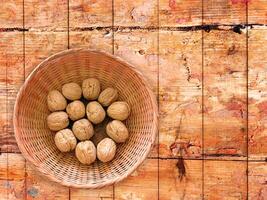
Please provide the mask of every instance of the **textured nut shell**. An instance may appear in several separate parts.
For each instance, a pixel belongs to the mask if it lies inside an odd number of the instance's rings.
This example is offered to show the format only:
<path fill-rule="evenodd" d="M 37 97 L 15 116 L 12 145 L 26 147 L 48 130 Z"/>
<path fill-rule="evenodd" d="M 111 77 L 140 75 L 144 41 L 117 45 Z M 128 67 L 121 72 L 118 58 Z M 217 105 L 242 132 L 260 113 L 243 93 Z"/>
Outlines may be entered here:
<path fill-rule="evenodd" d="M 83 141 L 79 143 L 78 143 L 77 147 L 76 145 L 75 154 L 76 156 L 79 161 L 84 164 L 88 164 L 88 165 L 92 163 L 96 160 L 96 149 L 94 145 L 91 141 Z"/>
<path fill-rule="evenodd" d="M 89 103 L 88 104 L 86 108 L 86 112 L 88 120 L 95 124 L 99 124 L 100 123 L 104 120 L 106 115 L 105 111 L 102 106 L 98 102 L 94 101 Z"/>
<path fill-rule="evenodd" d="M 58 149 L 62 152 L 68 152 L 76 148 L 77 141 L 73 133 L 70 129 L 64 129 L 59 131 L 58 131 L 55 136 L 55 143 Z"/>
<path fill-rule="evenodd" d="M 101 90 L 100 82 L 97 79 L 93 78 L 87 78 L 89 79 L 85 79 L 82 84 L 82 90 L 84 98 L 88 99 L 89 100 L 96 100 L 98 97 Z"/>
<path fill-rule="evenodd" d="M 127 102 L 122 101 L 118 101 L 113 103 L 108 107 L 107 112 L 108 116 L 114 119 L 116 119 L 122 121 L 128 118 L 128 117 L 130 113 L 130 107 Z"/>
<path fill-rule="evenodd" d="M 67 112 L 70 119 L 74 121 L 82 118 L 85 116 L 85 108 L 84 104 L 80 101 L 78 100 L 76 100 L 67 105 L 66 112 Z"/>
<path fill-rule="evenodd" d="M 62 111 L 57 111 L 59 112 L 54 112 L 48 115 L 47 120 L 47 124 L 50 130 L 55 131 L 61 130 L 65 128 L 69 125 L 69 121 L 67 113 Z"/>
<path fill-rule="evenodd" d="M 72 100 L 76 100 L 80 99 L 82 94 L 82 90 L 80 86 L 76 83 L 72 82 L 73 83 L 68 83 L 63 85 L 62 88 L 62 93 L 67 99 Z"/>
<path fill-rule="evenodd" d="M 115 89 L 110 87 L 108 88 L 107 88 L 101 92 L 98 98 L 98 101 L 102 104 L 100 105 L 107 107 L 105 106 L 109 106 L 112 103 L 117 100 L 118 96 L 118 91 Z"/>
<path fill-rule="evenodd" d="M 121 143 L 126 141 L 129 136 L 128 130 L 127 128 L 121 121 L 117 120 L 112 120 L 106 127 L 106 132 L 110 138 L 111 138 L 117 143 Z"/>
<path fill-rule="evenodd" d="M 53 90 L 49 92 L 47 98 L 47 102 L 48 108 L 51 112 L 64 110 L 66 108 L 67 104 L 67 102 L 64 96 L 57 90 Z"/>
<path fill-rule="evenodd" d="M 112 160 L 114 158 L 116 151 L 116 146 L 115 142 L 111 139 L 109 138 L 104 138 L 97 146 L 97 157 L 100 161 L 104 162 L 108 162 Z"/>
<path fill-rule="evenodd" d="M 80 140 L 85 140 L 89 139 L 93 136 L 94 132 L 94 130 L 93 126 L 89 120 L 85 119 L 81 119 L 77 121 L 73 124 L 72 130 L 75 136 Z"/>

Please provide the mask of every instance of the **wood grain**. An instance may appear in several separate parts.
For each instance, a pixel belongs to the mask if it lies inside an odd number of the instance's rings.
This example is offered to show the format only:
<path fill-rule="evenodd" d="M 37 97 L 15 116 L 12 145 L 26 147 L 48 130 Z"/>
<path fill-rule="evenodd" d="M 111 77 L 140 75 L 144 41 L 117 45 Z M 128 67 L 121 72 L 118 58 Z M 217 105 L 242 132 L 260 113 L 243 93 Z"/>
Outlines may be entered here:
<path fill-rule="evenodd" d="M 27 185 L 26 192 L 26 199 L 29 200 L 38 199 L 40 200 L 47 199 L 64 200 L 69 198 L 69 188 L 49 180 L 45 177 L 38 171 L 28 162 L 26 164 L 27 177 L 26 175 L 26 187 Z"/>
<path fill-rule="evenodd" d="M 23 28 L 23 0 L 2 0 L 0 3 L 1 10 L 0 15 L 0 28 Z"/>
<path fill-rule="evenodd" d="M 229 30 L 225 30 L 223 31 L 212 31 L 208 33 L 204 33 L 204 152 L 206 156 L 225 159 L 233 157 L 236 159 L 246 159 L 247 152 L 246 129 L 246 117 L 247 112 L 246 105 L 246 34 L 239 34 Z"/>
<path fill-rule="evenodd" d="M 70 28 L 77 28 L 92 27 L 111 26 L 112 24 L 112 0 L 70 0 L 69 2 L 70 24 Z"/>
<path fill-rule="evenodd" d="M 243 200 L 247 199 L 247 193 L 246 189 L 247 185 L 246 166 L 247 166 L 246 162 L 240 161 L 204 161 L 204 196 L 205 200 L 233 200 L 238 199 Z"/>
<path fill-rule="evenodd" d="M 113 198 L 113 187 L 112 185 L 99 189 L 92 189 L 94 190 L 86 189 L 82 189 L 70 188 L 70 195 L 71 193 L 70 199 L 73 200 L 89 200 L 87 199 L 94 200 L 112 200 Z"/>
<path fill-rule="evenodd" d="M 250 29 L 249 32 L 248 50 L 249 62 L 249 111 L 249 159 L 255 160 L 265 160 L 267 157 L 267 148 L 266 144 L 267 140 L 267 128 L 266 124 L 267 116 L 267 87 L 266 89 L 267 82 L 266 77 L 267 79 L 267 57 L 266 53 L 267 47 L 267 40 L 266 33 L 267 35 L 267 30 L 258 30 Z"/>
<path fill-rule="evenodd" d="M 122 181 L 115 185 L 115 199 L 118 200 L 127 200 L 131 199 L 138 200 L 153 200 L 158 199 L 158 166 L 157 162 L 159 162 L 155 159 L 146 159 L 143 164 L 139 166 L 137 170 L 131 174 L 128 178 Z"/>
<path fill-rule="evenodd" d="M 46 1 L 32 0 L 25 0 L 24 3 L 25 17 L 24 15 L 25 21 L 25 28 L 29 29 L 34 30 L 56 31 L 63 30 L 67 31 L 67 27 L 68 7 L 67 0 L 50 0 Z M 66 42 L 65 40 L 62 41 Z"/>
<path fill-rule="evenodd" d="M 246 22 L 246 2 L 250 1 L 248 0 L 206 0 L 204 1 L 203 2 L 203 23 L 206 24 L 213 24 L 228 25 L 241 24 L 245 24 Z"/>
<path fill-rule="evenodd" d="M 183 156 L 189 158 L 201 157 L 202 142 L 202 116 L 201 112 L 202 100 L 201 96 L 202 94 L 202 60 L 201 35 L 201 31 L 186 32 L 176 31 L 160 31 L 159 42 L 160 42 L 159 55 L 159 93 L 160 103 L 159 132 L 160 130 L 159 142 L 160 156 L 162 157 Z M 171 146 L 175 141 L 177 146 L 176 150 L 180 151 L 181 155 L 171 151 Z"/>
<path fill-rule="evenodd" d="M 248 168 L 249 166 L 249 190 L 248 188 L 249 194 L 249 199 L 252 200 L 263 200 L 266 198 L 267 194 L 267 188 L 266 184 L 267 182 L 267 163 L 265 162 L 250 162 Z"/>
<path fill-rule="evenodd" d="M 267 1 L 265 0 L 249 0 L 248 3 L 248 23 L 251 24 L 267 24 Z"/>
<path fill-rule="evenodd" d="M 202 23 L 202 1 L 200 0 L 159 0 L 159 25 L 162 27 L 177 27 L 190 26 L 194 26 L 201 25 Z"/>
<path fill-rule="evenodd" d="M 2 153 L 0 156 L 0 197 L 4 199 L 13 200 L 21 200 L 25 199 L 25 161 L 21 154 L 7 153 Z"/>
<path fill-rule="evenodd" d="M 21 32 L 2 32 L 0 42 L 1 54 L 0 52 L 2 66 L 3 70 L 2 72 L 2 77 L 5 80 L 3 72 L 6 74 L 6 91 L 2 89 L 4 97 L 3 98 L 6 98 L 6 107 L 3 105 L 5 109 L 4 112 L 7 115 L 2 119 L 8 120 L 2 122 L 3 124 L 1 135 L 1 139 L 0 143 L 2 152 L 19 152 L 14 136 L 13 123 L 13 109 L 16 96 L 17 93 L 24 80 L 23 52 L 23 42 L 22 40 L 23 36 Z M 4 102 L 2 98 L 3 103 Z"/>
<path fill-rule="evenodd" d="M 155 95 L 157 95 L 158 88 L 157 87 L 158 78 L 157 55 L 157 32 L 145 30 L 135 30 L 125 29 L 123 30 L 119 30 L 114 33 L 114 46 L 115 44 L 114 54 L 122 58 L 136 67 L 137 71 L 138 70 L 145 75 L 144 76 L 150 85 Z M 150 156 L 155 157 L 157 156 L 157 138 L 155 143 L 154 148 L 150 154 Z"/>
<path fill-rule="evenodd" d="M 202 161 L 198 160 L 188 160 L 184 161 L 184 163 L 177 166 L 178 160 L 172 160 L 169 159 L 165 160 L 160 160 L 159 165 L 159 194 L 160 200 L 176 200 L 180 199 L 189 200 L 198 200 L 202 198 Z M 185 167 L 184 174 L 182 171 L 181 167 Z"/>
<path fill-rule="evenodd" d="M 147 27 L 151 27 L 158 26 L 158 22 L 157 11 L 158 7 L 157 4 L 157 0 L 141 0 L 133 1 L 115 0 L 114 3 L 114 25 L 117 26 L 122 26 L 127 27 L 132 26 Z"/>

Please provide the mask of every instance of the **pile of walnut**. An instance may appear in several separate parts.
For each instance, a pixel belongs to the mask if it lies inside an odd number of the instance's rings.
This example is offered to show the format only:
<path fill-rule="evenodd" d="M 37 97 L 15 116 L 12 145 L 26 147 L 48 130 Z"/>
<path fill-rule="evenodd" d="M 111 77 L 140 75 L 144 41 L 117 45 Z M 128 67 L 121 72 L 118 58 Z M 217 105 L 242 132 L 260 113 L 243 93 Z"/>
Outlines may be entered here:
<path fill-rule="evenodd" d="M 130 108 L 126 101 L 116 101 L 118 98 L 118 91 L 111 87 L 107 88 L 101 92 L 101 86 L 99 81 L 94 78 L 88 78 L 82 82 L 82 88 L 75 82 L 64 84 L 62 88 L 62 93 L 57 90 L 50 91 L 47 97 L 47 104 L 49 109 L 52 113 L 47 116 L 47 124 L 50 130 L 57 131 L 55 135 L 55 143 L 58 149 L 62 152 L 69 152 L 75 149 L 75 155 L 80 162 L 84 164 L 91 164 L 98 158 L 100 161 L 105 162 L 111 161 L 114 157 L 116 152 L 116 143 L 122 143 L 126 141 L 129 135 L 128 130 L 122 121 L 126 120 L 130 113 Z M 106 137 L 99 142 L 96 146 L 93 142 L 89 140 L 94 134 L 94 126 L 104 121 L 106 114 L 112 119 L 106 126 L 106 133 L 110 138 Z M 80 100 L 83 98 L 89 101 L 87 105 L 86 105 Z M 72 127 L 70 124 L 70 119 L 73 123 Z"/>

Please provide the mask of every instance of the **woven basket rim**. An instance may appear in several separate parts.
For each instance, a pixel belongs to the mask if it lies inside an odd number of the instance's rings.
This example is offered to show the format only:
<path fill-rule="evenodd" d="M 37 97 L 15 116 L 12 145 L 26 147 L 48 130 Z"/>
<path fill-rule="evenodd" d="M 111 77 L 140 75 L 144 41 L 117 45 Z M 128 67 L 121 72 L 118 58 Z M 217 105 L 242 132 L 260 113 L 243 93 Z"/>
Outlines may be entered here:
<path fill-rule="evenodd" d="M 87 188 L 92 189 L 99 188 L 117 183 L 129 176 L 133 172 L 137 169 L 138 166 L 142 164 L 152 149 L 155 141 L 158 130 L 158 110 L 157 101 L 155 95 L 154 95 L 148 82 L 141 72 L 128 62 L 120 58 L 109 53 L 93 49 L 76 48 L 74 49 L 69 49 L 61 51 L 48 57 L 38 64 L 35 68 L 29 75 L 26 79 L 24 83 L 18 91 L 14 107 L 13 116 L 13 121 L 15 137 L 18 146 L 22 154 L 26 160 L 33 164 L 34 168 L 41 172 L 46 177 L 53 181 L 61 184 L 68 187 L 81 188 Z M 47 62 L 54 60 L 65 55 L 68 55 L 77 52 L 86 52 L 93 53 L 102 54 L 115 60 L 125 65 L 135 72 L 139 79 L 142 81 L 148 92 L 153 109 L 153 122 L 154 124 L 151 136 L 151 142 L 149 145 L 148 149 L 144 154 L 125 174 L 106 181 L 102 183 L 92 184 L 78 184 L 72 183 L 62 180 L 57 179 L 54 175 L 50 174 L 40 166 L 36 164 L 34 159 L 31 157 L 29 152 L 25 149 L 19 136 L 20 134 L 20 130 L 19 126 L 18 119 L 19 108 L 18 103 L 21 99 L 29 82 L 34 76 L 40 70 L 45 67 Z"/>

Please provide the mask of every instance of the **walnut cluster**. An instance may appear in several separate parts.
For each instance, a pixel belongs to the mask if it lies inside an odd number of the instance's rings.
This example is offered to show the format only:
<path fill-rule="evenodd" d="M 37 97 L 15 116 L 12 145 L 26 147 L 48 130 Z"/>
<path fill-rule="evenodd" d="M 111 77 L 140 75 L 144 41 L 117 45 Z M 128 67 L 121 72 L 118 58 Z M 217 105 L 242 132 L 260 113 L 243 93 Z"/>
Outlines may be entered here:
<path fill-rule="evenodd" d="M 48 109 L 52 112 L 47 117 L 47 125 L 50 130 L 56 132 L 54 139 L 57 148 L 62 152 L 69 152 L 75 150 L 75 154 L 78 160 L 83 164 L 89 165 L 97 159 L 103 162 L 110 162 L 115 156 L 117 147 L 115 143 L 123 143 L 128 139 L 129 133 L 127 128 L 123 121 L 129 117 L 131 110 L 129 104 L 124 101 L 117 101 L 119 97 L 118 90 L 112 87 L 108 87 L 101 91 L 101 85 L 99 80 L 95 78 L 88 78 L 82 82 L 81 86 L 78 84 L 73 82 L 64 84 L 60 90 L 53 90 L 48 93 L 47 100 Z M 99 125 L 105 125 L 105 132 L 99 137 L 95 131 Z M 93 138 L 101 138 L 100 141 L 95 142 Z"/>

